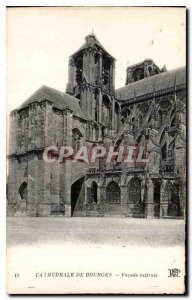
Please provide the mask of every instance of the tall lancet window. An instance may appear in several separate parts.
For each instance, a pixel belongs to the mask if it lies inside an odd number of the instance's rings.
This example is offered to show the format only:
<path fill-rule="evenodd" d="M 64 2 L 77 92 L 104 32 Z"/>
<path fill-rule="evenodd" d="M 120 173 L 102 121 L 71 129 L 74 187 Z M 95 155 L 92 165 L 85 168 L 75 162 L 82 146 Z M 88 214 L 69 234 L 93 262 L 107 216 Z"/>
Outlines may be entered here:
<path fill-rule="evenodd" d="M 83 61 L 81 57 L 79 57 L 76 62 L 76 81 L 79 85 L 82 81 L 83 67 Z"/>
<path fill-rule="evenodd" d="M 117 133 L 119 130 L 119 115 L 120 111 L 118 103 L 116 101 L 115 106 L 115 132 Z"/>
<path fill-rule="evenodd" d="M 109 115 L 110 117 L 110 101 L 108 96 L 107 95 L 103 95 L 103 123 L 107 126 L 109 126 L 109 122 L 110 120 Z"/>
<path fill-rule="evenodd" d="M 115 182 L 114 181 L 110 182 L 107 186 L 106 191 L 106 198 L 108 203 L 113 204 L 120 204 L 121 192 L 120 188 L 118 184 Z"/>
<path fill-rule="evenodd" d="M 80 147 L 81 138 L 82 136 L 79 130 L 75 128 L 75 129 L 72 130 L 72 146 L 74 150 L 78 150 Z"/>

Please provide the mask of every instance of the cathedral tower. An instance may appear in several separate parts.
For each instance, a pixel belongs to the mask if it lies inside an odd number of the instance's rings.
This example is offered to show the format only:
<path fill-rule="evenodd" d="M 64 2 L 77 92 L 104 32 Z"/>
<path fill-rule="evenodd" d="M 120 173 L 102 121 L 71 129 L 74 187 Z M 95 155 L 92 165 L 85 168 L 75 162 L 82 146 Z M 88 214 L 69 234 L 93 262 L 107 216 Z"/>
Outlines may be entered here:
<path fill-rule="evenodd" d="M 93 141 L 105 135 L 110 135 L 114 126 L 113 124 L 114 104 L 114 80 L 115 60 L 103 47 L 97 39 L 94 34 L 90 34 L 85 39 L 84 45 L 70 57 L 69 64 L 69 77 L 66 92 L 71 95 L 77 98 L 81 108 L 93 126 L 97 127 L 98 131 Z"/>

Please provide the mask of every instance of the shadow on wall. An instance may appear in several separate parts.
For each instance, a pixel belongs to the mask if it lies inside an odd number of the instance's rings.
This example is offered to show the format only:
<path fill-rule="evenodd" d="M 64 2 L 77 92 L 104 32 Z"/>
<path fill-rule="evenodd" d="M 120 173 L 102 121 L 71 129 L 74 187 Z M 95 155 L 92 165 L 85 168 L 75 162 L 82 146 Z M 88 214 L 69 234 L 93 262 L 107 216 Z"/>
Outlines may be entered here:
<path fill-rule="evenodd" d="M 81 177 L 81 178 L 77 180 L 72 184 L 71 189 L 71 218 L 73 215 L 75 210 L 79 210 L 82 211 L 83 209 L 83 205 L 85 193 L 85 187 L 84 185 L 85 177 Z"/>

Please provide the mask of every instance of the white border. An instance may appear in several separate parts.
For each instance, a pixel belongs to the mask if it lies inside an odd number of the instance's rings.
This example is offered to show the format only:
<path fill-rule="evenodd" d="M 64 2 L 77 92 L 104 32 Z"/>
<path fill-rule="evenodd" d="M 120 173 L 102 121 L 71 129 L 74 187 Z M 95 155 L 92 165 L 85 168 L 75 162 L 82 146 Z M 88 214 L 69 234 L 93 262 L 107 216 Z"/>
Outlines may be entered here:
<path fill-rule="evenodd" d="M 0 299 L 6 299 L 9 297 L 6 293 L 5 288 L 5 266 L 6 242 L 5 238 L 6 222 L 5 212 L 6 204 L 5 198 L 6 192 L 6 161 L 5 157 L 6 153 L 6 25 L 5 27 L 6 19 L 5 14 L 6 10 L 6 6 L 186 6 L 188 9 L 188 56 L 190 52 L 190 44 L 191 24 L 190 19 L 192 4 L 192 0 L 144 0 L 146 1 L 138 0 L 109 0 L 104 1 L 102 0 L 97 0 L 93 1 L 89 0 L 21 0 L 1 0 L 0 3 L 0 64 L 1 79 L 0 98 L 1 103 L 0 116 L 0 132 L 1 154 L 1 165 L 0 198 L 0 241 L 2 241 L 0 249 L 0 257 L 1 261 L 0 270 Z M 190 143 L 192 139 L 191 123 L 190 116 L 192 112 L 191 110 L 190 99 L 188 100 L 188 124 L 189 128 L 188 137 L 188 169 L 189 167 L 188 182 L 189 192 L 188 196 L 190 199 L 191 191 L 191 183 L 190 179 L 192 176 L 191 166 Z M 191 81 L 191 77 L 189 75 L 188 87 L 189 85 L 189 92 L 188 97 L 190 98 L 192 82 Z M 188 71 L 191 76 L 191 71 L 190 57 L 188 58 Z M 190 277 L 188 286 L 190 290 L 191 282 Z M 191 212 L 191 200 L 188 208 Z M 56 299 L 56 296 L 52 296 L 48 298 Z M 191 248 L 191 240 L 190 238 L 189 251 Z M 26 299 L 27 295 L 21 298 Z M 188 275 L 191 273 L 189 268 Z M 188 217 L 188 221 L 190 221 L 190 217 Z M 189 227 L 188 238 L 190 231 Z M 188 254 L 190 257 L 190 250 Z M 40 299 L 40 296 L 36 297 Z M 139 297 L 134 297 L 135 299 Z"/>

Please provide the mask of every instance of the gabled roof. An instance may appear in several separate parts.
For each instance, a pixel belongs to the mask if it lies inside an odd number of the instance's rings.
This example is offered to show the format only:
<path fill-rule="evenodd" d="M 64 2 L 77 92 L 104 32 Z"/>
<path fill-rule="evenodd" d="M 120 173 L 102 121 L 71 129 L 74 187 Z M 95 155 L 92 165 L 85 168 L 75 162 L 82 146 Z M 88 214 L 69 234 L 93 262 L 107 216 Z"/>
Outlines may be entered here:
<path fill-rule="evenodd" d="M 143 61 L 136 63 L 132 65 L 128 65 L 127 68 L 128 69 L 129 69 L 133 68 L 138 67 L 145 64 L 146 62 L 150 62 L 153 63 L 159 70 L 159 67 L 154 63 L 153 59 L 149 58 L 144 59 Z"/>
<path fill-rule="evenodd" d="M 34 102 L 41 102 L 45 100 L 47 100 L 53 103 L 53 107 L 57 108 L 61 110 L 68 108 L 68 109 L 72 110 L 74 115 L 83 119 L 87 120 L 87 118 L 81 109 L 78 102 L 78 99 L 67 94 L 46 86 L 43 86 L 40 88 L 25 101 L 18 109 L 21 109 L 25 107 Z"/>
<path fill-rule="evenodd" d="M 120 88 L 115 91 L 115 95 L 116 99 L 121 100 L 127 100 L 131 99 L 135 97 L 143 96 L 151 93 L 160 91 L 165 89 L 184 84 L 186 84 L 186 69 L 185 67 L 181 67 L 170 71 L 168 71 L 152 76 L 138 81 L 127 85 L 124 87 Z"/>
<path fill-rule="evenodd" d="M 95 45 L 96 45 L 100 48 L 101 48 L 102 51 L 115 60 L 115 58 L 110 54 L 109 53 L 101 44 L 93 32 L 92 34 L 90 34 L 85 38 L 85 42 L 76 52 L 71 55 L 71 57 L 75 56 L 78 53 L 85 49 L 90 47 L 90 46 L 87 42 L 87 38 L 89 37 L 93 37 L 95 41 Z"/>

